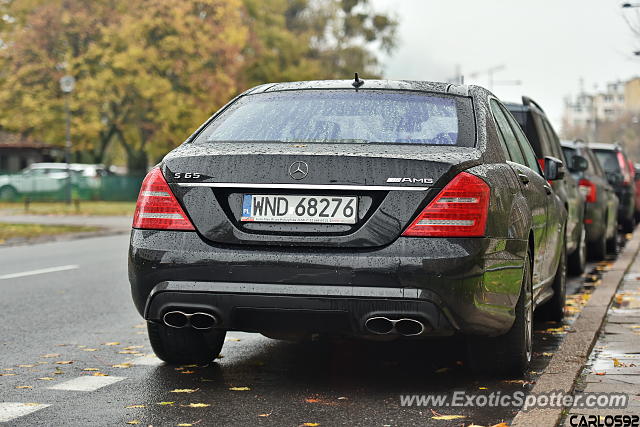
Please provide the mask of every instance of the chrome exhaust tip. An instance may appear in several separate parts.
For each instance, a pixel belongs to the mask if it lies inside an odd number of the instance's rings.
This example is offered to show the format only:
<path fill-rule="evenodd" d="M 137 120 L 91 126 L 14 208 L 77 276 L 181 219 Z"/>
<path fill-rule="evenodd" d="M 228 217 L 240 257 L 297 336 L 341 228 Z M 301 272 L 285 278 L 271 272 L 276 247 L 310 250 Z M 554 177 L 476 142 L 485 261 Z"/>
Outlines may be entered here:
<path fill-rule="evenodd" d="M 171 311 L 166 313 L 163 317 L 164 324 L 170 327 L 177 328 L 186 328 L 189 324 L 189 317 L 186 313 L 179 311 Z"/>
<path fill-rule="evenodd" d="M 216 317 L 210 314 L 201 312 L 198 312 L 191 314 L 189 319 L 192 328 L 199 330 L 207 330 L 213 328 L 217 322 Z"/>
<path fill-rule="evenodd" d="M 365 326 L 368 331 L 380 335 L 387 334 L 391 333 L 394 329 L 394 323 L 389 319 L 385 317 L 372 317 L 365 322 Z"/>
<path fill-rule="evenodd" d="M 417 320 L 413 319 L 404 318 L 396 321 L 394 325 L 396 332 L 404 336 L 414 336 L 421 335 L 425 331 L 425 327 L 423 323 Z"/>

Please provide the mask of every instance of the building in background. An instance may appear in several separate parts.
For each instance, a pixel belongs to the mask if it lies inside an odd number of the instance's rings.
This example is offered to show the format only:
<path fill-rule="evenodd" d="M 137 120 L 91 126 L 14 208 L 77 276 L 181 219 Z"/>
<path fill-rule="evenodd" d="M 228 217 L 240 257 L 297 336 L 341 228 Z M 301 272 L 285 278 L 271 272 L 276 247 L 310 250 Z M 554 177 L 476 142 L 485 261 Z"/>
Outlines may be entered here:
<path fill-rule="evenodd" d="M 60 149 L 41 142 L 30 139 L 21 135 L 0 130 L 0 173 L 14 173 L 23 169 L 32 163 L 37 162 L 47 162 L 58 161 L 64 156 Z"/>
<path fill-rule="evenodd" d="M 571 139 L 579 138 L 588 141 L 595 141 L 609 143 L 617 142 L 623 145 L 634 158 L 640 160 L 640 77 L 635 77 L 628 80 L 608 83 L 603 91 L 586 92 L 583 87 L 577 95 L 565 97 L 565 101 L 562 125 L 562 134 L 564 138 Z"/>

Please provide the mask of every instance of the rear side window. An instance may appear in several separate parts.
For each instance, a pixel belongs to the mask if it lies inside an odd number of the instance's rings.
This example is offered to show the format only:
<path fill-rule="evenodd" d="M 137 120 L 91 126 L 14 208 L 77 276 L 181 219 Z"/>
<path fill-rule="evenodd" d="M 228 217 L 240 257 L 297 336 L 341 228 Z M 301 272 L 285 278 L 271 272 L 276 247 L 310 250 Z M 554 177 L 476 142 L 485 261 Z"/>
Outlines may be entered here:
<path fill-rule="evenodd" d="M 612 150 L 604 150 L 594 149 L 593 151 L 598 159 L 599 163 L 606 173 L 621 173 L 620 168 L 616 154 L 616 152 Z"/>
<path fill-rule="evenodd" d="M 497 101 L 491 99 L 491 108 L 498 127 L 499 132 L 503 139 L 507 148 L 509 156 L 512 161 L 526 166 L 526 162 L 522 153 L 515 135 L 505 115 Z"/>
<path fill-rule="evenodd" d="M 541 170 L 535 154 L 530 144 L 521 127 L 505 108 L 504 112 L 519 142 L 520 147 L 525 159 L 527 166 L 531 169 L 537 172 L 542 175 L 542 171 Z"/>
<path fill-rule="evenodd" d="M 298 90 L 261 93 L 242 96 L 211 122 L 197 138 L 195 142 L 292 142 L 336 144 L 342 143 L 409 144 L 443 145 L 473 147 L 475 143 L 475 124 L 471 99 L 466 97 L 406 91 L 376 90 Z"/>
<path fill-rule="evenodd" d="M 538 130 L 537 129 L 533 120 L 533 113 L 530 111 L 523 111 L 513 108 L 509 110 L 521 127 L 535 152 L 537 158 L 542 158 L 543 149 L 541 146 L 541 142 Z"/>
<path fill-rule="evenodd" d="M 560 141 L 552 127 L 546 118 L 541 118 L 542 122 L 544 125 L 545 129 L 548 139 L 549 148 L 551 155 L 561 160 L 565 160 L 563 154 L 560 148 Z"/>

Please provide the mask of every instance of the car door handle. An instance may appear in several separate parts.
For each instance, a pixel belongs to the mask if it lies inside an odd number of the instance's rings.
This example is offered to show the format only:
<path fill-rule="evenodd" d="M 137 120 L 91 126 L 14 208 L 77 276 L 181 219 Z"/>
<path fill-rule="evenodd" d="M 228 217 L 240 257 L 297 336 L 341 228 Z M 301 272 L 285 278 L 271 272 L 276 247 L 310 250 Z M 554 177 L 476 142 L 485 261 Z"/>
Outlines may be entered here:
<path fill-rule="evenodd" d="M 518 173 L 518 176 L 522 183 L 526 184 L 525 185 L 529 183 L 530 180 L 529 179 L 527 175 L 522 173 Z"/>
<path fill-rule="evenodd" d="M 547 184 L 545 184 L 544 187 L 545 190 L 548 195 L 549 195 L 553 192 L 552 191 L 551 187 Z"/>

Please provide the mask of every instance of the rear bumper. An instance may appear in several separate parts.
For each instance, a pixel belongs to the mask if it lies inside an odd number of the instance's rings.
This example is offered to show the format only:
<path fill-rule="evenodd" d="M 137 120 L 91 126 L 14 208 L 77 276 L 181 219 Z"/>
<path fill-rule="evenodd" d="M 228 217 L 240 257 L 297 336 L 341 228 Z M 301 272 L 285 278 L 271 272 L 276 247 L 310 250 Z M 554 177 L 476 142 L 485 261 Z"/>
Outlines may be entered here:
<path fill-rule="evenodd" d="M 133 298 L 138 310 L 148 320 L 159 320 L 170 309 L 198 310 L 205 309 L 218 317 L 220 329 L 249 331 L 299 329 L 311 332 L 331 331 L 357 335 L 365 334 L 364 320 L 377 315 L 420 318 L 429 325 L 429 335 L 451 334 L 456 331 L 473 334 L 498 335 L 507 331 L 513 323 L 513 311 L 519 295 L 526 241 L 507 239 L 400 238 L 387 247 L 359 249 L 267 247 L 209 244 L 195 232 L 132 230 L 129 257 L 129 275 Z"/>

